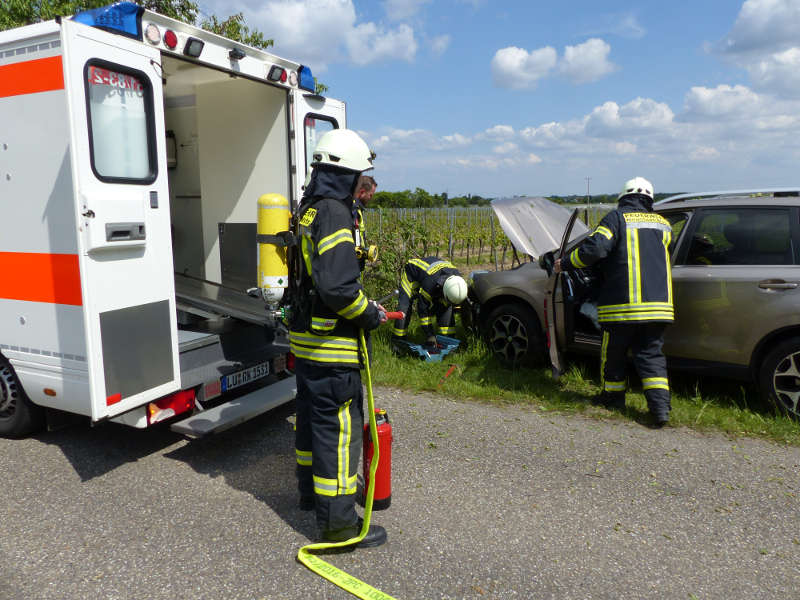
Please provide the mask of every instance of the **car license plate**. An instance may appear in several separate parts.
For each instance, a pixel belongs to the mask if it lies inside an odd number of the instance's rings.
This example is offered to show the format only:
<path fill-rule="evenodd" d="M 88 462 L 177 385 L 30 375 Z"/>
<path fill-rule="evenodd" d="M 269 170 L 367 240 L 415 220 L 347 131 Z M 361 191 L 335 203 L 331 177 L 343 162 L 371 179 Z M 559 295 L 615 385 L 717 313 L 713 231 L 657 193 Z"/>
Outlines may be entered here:
<path fill-rule="evenodd" d="M 245 385 L 261 378 L 266 377 L 269 373 L 269 362 L 264 362 L 246 369 L 221 377 L 222 393 L 238 387 Z"/>

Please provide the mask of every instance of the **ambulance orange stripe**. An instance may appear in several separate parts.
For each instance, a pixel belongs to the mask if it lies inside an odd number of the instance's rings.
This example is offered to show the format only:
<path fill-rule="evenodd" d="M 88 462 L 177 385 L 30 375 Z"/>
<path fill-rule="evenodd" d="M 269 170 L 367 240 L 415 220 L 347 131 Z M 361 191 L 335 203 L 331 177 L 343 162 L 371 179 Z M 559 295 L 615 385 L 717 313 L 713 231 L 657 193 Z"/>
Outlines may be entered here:
<path fill-rule="evenodd" d="M 5 274 L 0 280 L 0 298 L 18 300 L 81 306 L 82 300 L 78 254 L 55 254 L 0 252 L 0 273 Z"/>
<path fill-rule="evenodd" d="M 0 67 L 0 98 L 63 89 L 64 82 L 61 56 L 55 56 L 1 66 Z"/>

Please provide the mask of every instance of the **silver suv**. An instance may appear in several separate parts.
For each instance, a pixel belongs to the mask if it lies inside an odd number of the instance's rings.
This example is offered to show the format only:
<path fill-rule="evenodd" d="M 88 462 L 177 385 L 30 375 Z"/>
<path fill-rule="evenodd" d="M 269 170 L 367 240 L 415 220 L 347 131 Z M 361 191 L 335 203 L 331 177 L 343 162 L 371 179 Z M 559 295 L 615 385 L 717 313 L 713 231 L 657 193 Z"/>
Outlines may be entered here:
<path fill-rule="evenodd" d="M 655 203 L 654 209 L 671 223 L 674 232 L 671 250 L 675 323 L 667 328 L 664 349 L 670 368 L 754 381 L 764 397 L 792 416 L 800 417 L 800 193 L 796 189 L 679 195 Z M 555 276 L 549 268 L 554 258 L 573 249 L 588 233 L 570 237 L 571 223 L 563 233 L 561 248 L 536 256 L 527 248 L 534 261 L 510 270 L 472 274 L 473 322 L 477 323 L 494 353 L 506 363 L 551 361 L 556 372 L 563 370 L 562 352 L 599 353 L 601 334 L 596 318 L 597 271 L 590 268 Z M 494 207 L 512 242 L 524 231 L 532 231 L 542 225 L 520 219 L 520 202 L 540 206 L 544 199 L 518 199 Z M 575 221 L 577 209 L 568 221 Z"/>

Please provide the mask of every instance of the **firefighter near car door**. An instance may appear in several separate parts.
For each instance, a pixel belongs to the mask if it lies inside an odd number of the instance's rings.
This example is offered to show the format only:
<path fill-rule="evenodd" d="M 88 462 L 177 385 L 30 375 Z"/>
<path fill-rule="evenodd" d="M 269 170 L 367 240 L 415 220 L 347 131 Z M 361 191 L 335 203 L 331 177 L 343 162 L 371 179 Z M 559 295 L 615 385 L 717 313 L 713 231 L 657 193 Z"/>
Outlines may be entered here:
<path fill-rule="evenodd" d="M 561 261 L 563 269 L 568 271 L 596 264 L 603 277 L 604 282 L 598 298 L 598 318 L 603 330 L 601 361 L 602 387 L 608 403 L 619 407 L 624 405 L 626 353 L 629 347 L 633 350 L 635 366 L 641 380 L 650 411 L 657 422 L 666 422 L 670 408 L 670 397 L 665 358 L 662 351 L 664 327 L 674 319 L 669 250 L 672 233 L 669 223 L 661 216 L 652 212 L 652 186 L 633 188 L 633 193 L 626 192 L 629 182 L 620 197 L 618 207 L 607 214 L 589 237 Z"/>

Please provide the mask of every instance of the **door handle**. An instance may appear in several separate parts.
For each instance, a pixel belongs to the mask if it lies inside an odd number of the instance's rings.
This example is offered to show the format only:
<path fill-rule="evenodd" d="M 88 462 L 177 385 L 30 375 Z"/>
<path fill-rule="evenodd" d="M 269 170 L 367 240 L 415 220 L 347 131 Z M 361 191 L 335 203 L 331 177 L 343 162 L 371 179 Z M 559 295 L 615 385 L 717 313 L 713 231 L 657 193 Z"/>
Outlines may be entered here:
<path fill-rule="evenodd" d="M 798 287 L 798 283 L 792 283 L 786 282 L 782 280 L 765 280 L 758 283 L 758 287 L 762 289 L 785 290 L 791 289 L 795 289 Z"/>

